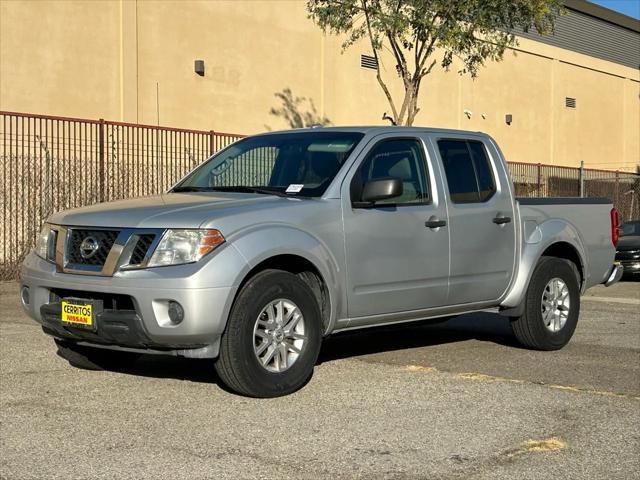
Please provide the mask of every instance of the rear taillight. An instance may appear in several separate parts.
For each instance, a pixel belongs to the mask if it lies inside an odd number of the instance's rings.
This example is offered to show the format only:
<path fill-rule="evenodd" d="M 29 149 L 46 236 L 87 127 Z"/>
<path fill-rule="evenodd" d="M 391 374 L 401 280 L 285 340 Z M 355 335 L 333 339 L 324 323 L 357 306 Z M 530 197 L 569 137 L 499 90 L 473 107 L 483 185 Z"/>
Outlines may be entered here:
<path fill-rule="evenodd" d="M 619 238 L 619 217 L 618 212 L 616 208 L 612 208 L 610 212 L 611 226 L 611 238 L 613 246 L 617 247 L 618 242 Z"/>

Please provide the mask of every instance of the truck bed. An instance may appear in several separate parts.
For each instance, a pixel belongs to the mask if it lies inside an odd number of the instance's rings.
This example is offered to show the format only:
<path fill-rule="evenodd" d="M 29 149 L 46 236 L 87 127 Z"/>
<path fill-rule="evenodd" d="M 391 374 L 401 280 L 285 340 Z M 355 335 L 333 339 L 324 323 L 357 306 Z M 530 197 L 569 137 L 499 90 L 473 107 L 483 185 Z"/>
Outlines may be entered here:
<path fill-rule="evenodd" d="M 527 244 L 536 244 L 538 237 L 545 238 L 541 231 L 556 233 L 562 229 L 567 237 L 575 239 L 576 243 L 582 247 L 582 262 L 585 267 L 584 289 L 603 282 L 610 271 L 615 251 L 612 247 L 611 234 L 611 216 L 612 202 L 608 198 L 596 197 L 581 198 L 575 197 L 528 198 L 518 197 L 517 202 L 523 231 L 522 240 L 522 249 L 526 249 Z"/>

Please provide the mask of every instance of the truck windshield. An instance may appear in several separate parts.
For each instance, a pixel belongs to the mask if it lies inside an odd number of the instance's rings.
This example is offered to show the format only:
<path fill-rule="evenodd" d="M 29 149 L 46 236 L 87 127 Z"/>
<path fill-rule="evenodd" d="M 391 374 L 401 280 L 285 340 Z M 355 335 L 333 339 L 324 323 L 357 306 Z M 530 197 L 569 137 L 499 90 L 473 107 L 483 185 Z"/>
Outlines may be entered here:
<path fill-rule="evenodd" d="M 329 132 L 313 131 L 307 132 L 274 134 L 251 137 L 238 141 L 214 156 L 195 170 L 174 188 L 173 192 L 198 191 L 231 191 L 312 197 L 321 196 L 364 134 L 357 132 Z"/>

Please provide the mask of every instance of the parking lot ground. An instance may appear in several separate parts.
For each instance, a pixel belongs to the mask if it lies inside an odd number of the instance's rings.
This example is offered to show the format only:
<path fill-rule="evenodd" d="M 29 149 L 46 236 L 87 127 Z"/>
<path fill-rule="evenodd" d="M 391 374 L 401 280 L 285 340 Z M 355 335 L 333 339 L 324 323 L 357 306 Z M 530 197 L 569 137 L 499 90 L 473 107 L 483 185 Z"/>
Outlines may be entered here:
<path fill-rule="evenodd" d="M 93 372 L 74 369 L 54 354 L 53 342 L 19 308 L 16 283 L 0 284 L 0 478 L 151 478 L 155 479 L 248 478 L 545 479 L 640 479 L 640 282 L 624 282 L 607 289 L 596 287 L 584 298 L 579 325 L 572 342 L 559 352 L 533 352 L 517 347 L 505 319 L 489 312 L 458 317 L 441 324 L 416 324 L 337 334 L 326 341 L 313 377 L 306 387 L 289 397 L 266 400 L 249 399 L 232 394 L 219 386 L 209 361 L 146 356 L 124 372 Z"/>

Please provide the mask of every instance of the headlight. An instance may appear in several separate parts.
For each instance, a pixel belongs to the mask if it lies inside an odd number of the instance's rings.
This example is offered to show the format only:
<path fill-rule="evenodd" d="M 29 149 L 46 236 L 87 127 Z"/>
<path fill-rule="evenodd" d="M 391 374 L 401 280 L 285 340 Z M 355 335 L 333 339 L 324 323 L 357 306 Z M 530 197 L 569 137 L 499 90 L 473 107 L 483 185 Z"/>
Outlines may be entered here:
<path fill-rule="evenodd" d="M 175 265 L 195 262 L 199 260 L 225 241 L 222 233 L 214 229 L 169 229 L 165 233 L 155 250 L 148 264 L 149 267 Z"/>
<path fill-rule="evenodd" d="M 55 257 L 55 232 L 51 228 L 49 224 L 45 224 L 38 236 L 35 247 L 34 252 L 40 257 L 48 261 L 53 261 Z"/>

